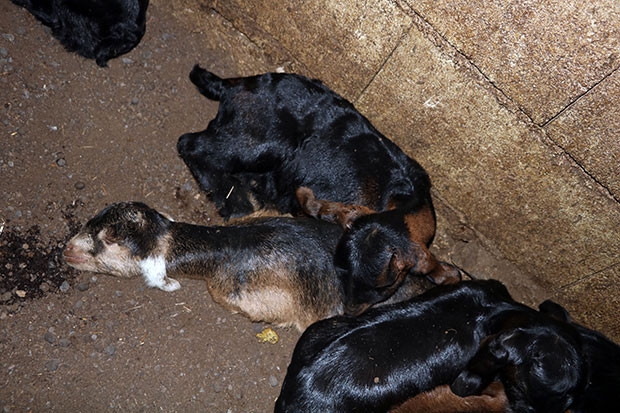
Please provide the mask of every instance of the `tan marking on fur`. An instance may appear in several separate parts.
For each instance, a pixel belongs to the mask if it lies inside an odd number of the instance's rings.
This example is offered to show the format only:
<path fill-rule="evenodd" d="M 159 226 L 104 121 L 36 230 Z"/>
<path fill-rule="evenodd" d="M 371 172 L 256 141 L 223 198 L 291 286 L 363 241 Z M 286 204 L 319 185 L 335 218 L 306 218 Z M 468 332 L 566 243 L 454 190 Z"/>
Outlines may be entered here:
<path fill-rule="evenodd" d="M 492 383 L 482 395 L 463 397 L 459 397 L 453 393 L 448 385 L 440 386 L 427 392 L 418 395 L 410 399 L 401 405 L 391 410 L 390 413 L 486 413 L 506 412 L 508 406 L 508 401 L 504 392 L 503 387 L 500 383 Z"/>
<path fill-rule="evenodd" d="M 410 235 L 410 239 L 420 244 L 427 245 L 433 238 L 435 234 L 436 223 L 431 209 L 427 204 L 419 211 L 405 215 L 405 225 L 406 225 Z"/>
<path fill-rule="evenodd" d="M 376 205 L 381 196 L 382 190 L 381 186 L 378 184 L 376 180 L 370 179 L 365 181 L 363 185 L 362 192 L 362 203 L 365 205 Z"/>
<path fill-rule="evenodd" d="M 414 270 L 431 278 L 435 284 L 452 284 L 461 280 L 461 272 L 455 267 L 443 262 L 439 262 L 429 250 L 426 246 L 432 239 L 435 233 L 435 220 L 431 209 L 428 205 L 415 213 L 405 215 L 405 224 L 408 230 L 410 238 L 416 251 L 417 262 Z"/>
<path fill-rule="evenodd" d="M 259 209 L 252 212 L 252 213 L 242 217 L 232 218 L 229 220 L 227 225 L 234 225 L 253 221 L 257 219 L 271 217 L 292 217 L 292 214 L 283 214 L 275 209 Z"/>
<path fill-rule="evenodd" d="M 339 224 L 345 229 L 350 228 L 352 222 L 361 216 L 377 212 L 363 205 L 352 205 L 324 200 L 317 200 L 312 190 L 306 187 L 299 187 L 296 192 L 297 199 L 300 205 L 306 214 L 312 217 Z"/>
<path fill-rule="evenodd" d="M 284 263 L 278 265 L 262 269 L 251 276 L 251 281 L 242 285 L 236 285 L 229 276 L 224 279 L 224 274 L 219 274 L 206 280 L 208 290 L 214 301 L 233 312 L 243 314 L 254 321 L 262 321 L 275 324 L 279 326 L 293 326 L 302 331 L 314 322 L 332 315 L 329 306 L 304 307 L 305 298 L 301 287 L 295 284 L 293 275 Z"/>

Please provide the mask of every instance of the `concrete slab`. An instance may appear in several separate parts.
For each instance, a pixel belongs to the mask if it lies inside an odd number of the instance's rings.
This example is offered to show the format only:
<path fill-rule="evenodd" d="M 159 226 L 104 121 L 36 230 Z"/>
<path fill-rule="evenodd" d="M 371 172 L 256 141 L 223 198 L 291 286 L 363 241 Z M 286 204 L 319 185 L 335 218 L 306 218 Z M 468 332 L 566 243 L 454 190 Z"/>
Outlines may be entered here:
<path fill-rule="evenodd" d="M 619 98 L 620 84 L 620 72 L 617 71 L 598 85 L 545 127 L 551 139 L 566 151 L 603 186 L 608 189 L 615 199 L 620 200 L 620 134 L 620 102 Z"/>
<path fill-rule="evenodd" d="M 616 342 L 620 342 L 620 320 L 617 315 L 620 307 L 620 272 L 620 265 L 615 265 L 579 282 L 560 289 L 554 294 L 553 299 L 563 305 L 571 314 L 576 321 L 588 327 L 602 332 Z"/>
<path fill-rule="evenodd" d="M 181 2 L 199 11 L 213 6 L 227 19 L 258 45 L 266 46 L 269 42 L 278 42 L 280 51 L 276 51 L 277 58 L 286 69 L 318 78 L 349 99 L 357 97 L 384 62 L 397 44 L 401 36 L 411 25 L 411 19 L 391 1 L 382 0 L 369 3 L 359 0 L 344 2 L 336 2 L 325 0 L 306 2 L 291 0 L 276 2 L 268 2 L 263 0 L 227 1 L 223 2 L 190 0 Z M 279 47 L 265 47 L 265 49 L 275 51 Z"/>
<path fill-rule="evenodd" d="M 380 130 L 393 139 L 427 168 L 437 191 L 448 204 L 462 212 L 466 223 L 494 242 L 504 256 L 523 270 L 550 286 L 564 285 L 617 263 L 620 255 L 620 238 L 616 235 L 620 224 L 620 210 L 617 204 L 559 148 L 552 143 L 541 129 L 533 126 L 511 105 L 495 95 L 496 90 L 477 74 L 462 56 L 449 54 L 436 47 L 417 30 L 411 30 L 357 103 L 358 108 L 369 117 Z"/>
<path fill-rule="evenodd" d="M 620 4 L 615 0 L 595 0 L 584 2 L 556 0 L 508 1 L 459 0 L 453 1 L 403 0 L 425 19 L 453 45 L 466 56 L 499 88 L 512 99 L 538 124 L 543 124 L 620 65 Z"/>

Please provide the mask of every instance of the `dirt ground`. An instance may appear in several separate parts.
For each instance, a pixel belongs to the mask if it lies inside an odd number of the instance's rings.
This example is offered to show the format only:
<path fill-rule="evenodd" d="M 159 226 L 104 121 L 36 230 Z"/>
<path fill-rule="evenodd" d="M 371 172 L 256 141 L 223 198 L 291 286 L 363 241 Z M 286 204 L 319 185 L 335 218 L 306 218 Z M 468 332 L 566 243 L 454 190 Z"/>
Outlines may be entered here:
<path fill-rule="evenodd" d="M 212 302 L 202 282 L 181 279 L 183 289 L 172 293 L 145 288 L 140 279 L 128 280 L 74 271 L 63 263 L 60 254 L 68 239 L 92 216 L 110 202 L 139 199 L 177 219 L 206 225 L 221 222 L 212 206 L 199 191 L 175 150 L 177 137 L 186 132 L 204 129 L 218 107 L 197 94 L 187 77 L 192 65 L 198 62 L 223 75 L 241 75 L 277 69 L 277 65 L 213 11 L 205 17 L 208 29 L 194 27 L 195 11 L 175 8 L 165 1 L 151 1 L 146 35 L 140 45 L 127 55 L 109 62 L 109 67 L 101 70 L 95 63 L 64 51 L 50 33 L 25 11 L 4 0 L 0 5 L 0 79 L 2 146 L 0 153 L 0 338 L 0 407 L 5 411 L 155 411 L 265 412 L 273 409 L 298 332 L 287 329 L 277 329 L 280 339 L 277 344 L 260 343 L 255 335 L 266 326 L 226 312 Z M 484 250 L 472 230 L 456 226 L 447 231 L 444 217 L 435 247 L 438 253 L 482 274 L 502 273 L 524 301 L 537 302 L 540 292 L 525 281 L 520 286 L 514 270 Z"/>

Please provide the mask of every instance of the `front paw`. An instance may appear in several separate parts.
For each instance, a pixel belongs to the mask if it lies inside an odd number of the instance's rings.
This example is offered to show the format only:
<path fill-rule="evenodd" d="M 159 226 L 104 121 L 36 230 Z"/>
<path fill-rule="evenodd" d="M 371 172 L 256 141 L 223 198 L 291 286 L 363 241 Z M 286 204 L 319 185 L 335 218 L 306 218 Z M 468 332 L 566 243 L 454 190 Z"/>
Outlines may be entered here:
<path fill-rule="evenodd" d="M 162 284 L 158 285 L 157 287 L 162 290 L 168 292 L 172 292 L 177 290 L 181 288 L 181 286 L 180 282 L 174 279 L 167 277 L 165 277 Z"/>

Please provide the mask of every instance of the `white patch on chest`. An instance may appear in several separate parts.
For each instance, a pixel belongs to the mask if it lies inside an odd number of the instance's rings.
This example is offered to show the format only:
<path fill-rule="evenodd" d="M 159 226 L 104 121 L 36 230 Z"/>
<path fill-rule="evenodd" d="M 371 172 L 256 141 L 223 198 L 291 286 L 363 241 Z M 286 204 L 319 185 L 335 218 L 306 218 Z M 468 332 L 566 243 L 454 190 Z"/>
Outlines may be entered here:
<path fill-rule="evenodd" d="M 139 262 L 139 266 L 146 284 L 150 287 L 155 287 L 168 292 L 174 291 L 180 289 L 181 285 L 177 280 L 167 277 L 166 272 L 166 264 L 164 256 L 151 256 Z"/>

